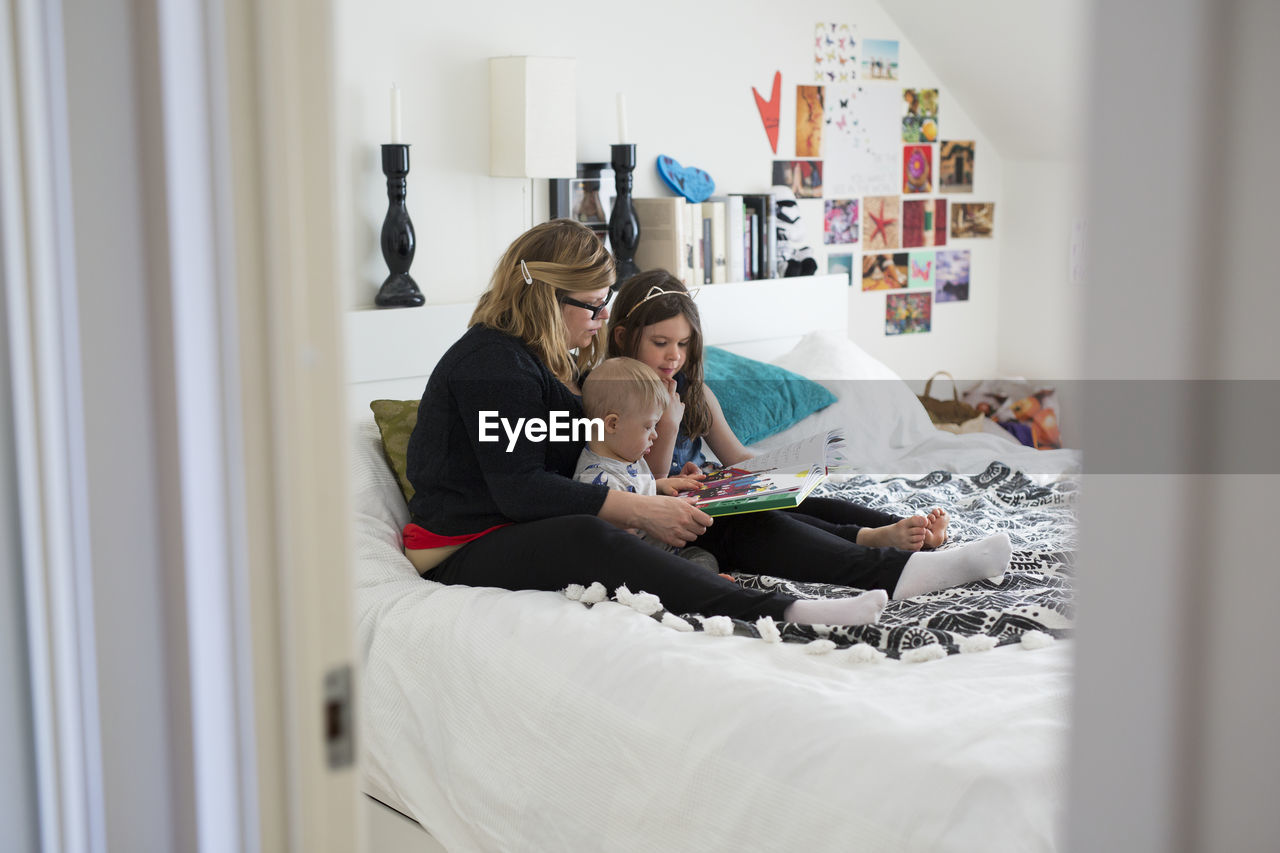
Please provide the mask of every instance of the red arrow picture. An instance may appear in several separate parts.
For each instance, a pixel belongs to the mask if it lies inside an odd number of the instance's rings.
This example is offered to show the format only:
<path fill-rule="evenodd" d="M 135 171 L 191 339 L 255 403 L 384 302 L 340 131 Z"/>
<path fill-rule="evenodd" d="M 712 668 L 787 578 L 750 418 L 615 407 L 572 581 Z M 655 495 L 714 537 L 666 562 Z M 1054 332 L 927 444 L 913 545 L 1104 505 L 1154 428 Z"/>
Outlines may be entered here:
<path fill-rule="evenodd" d="M 774 154 L 777 153 L 779 126 L 781 83 L 781 72 L 775 72 L 772 88 L 771 98 L 766 101 L 756 89 L 752 89 L 760 115 Z"/>

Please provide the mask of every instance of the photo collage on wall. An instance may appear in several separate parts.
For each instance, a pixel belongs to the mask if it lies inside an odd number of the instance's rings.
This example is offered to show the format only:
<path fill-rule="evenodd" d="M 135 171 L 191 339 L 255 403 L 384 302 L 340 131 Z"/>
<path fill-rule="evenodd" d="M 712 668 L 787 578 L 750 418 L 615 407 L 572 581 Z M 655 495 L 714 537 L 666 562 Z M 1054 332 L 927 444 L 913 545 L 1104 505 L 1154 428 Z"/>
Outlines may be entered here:
<path fill-rule="evenodd" d="M 977 143 L 971 139 L 944 139 L 944 99 L 938 87 L 903 87 L 899 43 L 896 39 L 861 38 L 856 24 L 821 21 L 812 32 L 813 67 L 811 79 L 795 87 L 795 159 L 774 159 L 772 185 L 789 188 L 797 199 L 822 199 L 822 239 L 810 238 L 826 250 L 826 273 L 846 275 L 851 288 L 861 283 L 861 291 L 885 291 L 885 335 L 916 334 L 931 331 L 935 305 L 969 301 L 971 252 L 948 241 L 994 237 L 994 203 L 940 197 L 974 193 Z"/>

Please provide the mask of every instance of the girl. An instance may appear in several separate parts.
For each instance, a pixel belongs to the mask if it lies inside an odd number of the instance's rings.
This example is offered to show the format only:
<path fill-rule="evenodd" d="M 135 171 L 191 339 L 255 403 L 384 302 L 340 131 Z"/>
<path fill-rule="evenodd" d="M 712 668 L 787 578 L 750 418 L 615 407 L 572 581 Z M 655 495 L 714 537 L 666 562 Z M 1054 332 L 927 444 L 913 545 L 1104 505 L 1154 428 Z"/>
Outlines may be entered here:
<path fill-rule="evenodd" d="M 652 471 L 697 478 L 706 460 L 701 450 L 703 436 L 722 465 L 729 466 L 753 457 L 752 452 L 743 446 L 728 425 L 714 393 L 703 383 L 700 317 L 692 296 L 678 279 L 663 270 L 650 270 L 628 280 L 620 289 L 608 326 L 610 355 L 632 357 L 655 369 L 672 390 L 672 401 L 658 425 L 658 437 L 647 459 Z M 947 540 L 948 513 L 936 507 L 928 515 L 902 518 L 834 498 L 809 498 L 791 512 L 802 521 L 856 543 L 874 547 L 894 547 L 912 551 L 937 548 Z"/>
<path fill-rule="evenodd" d="M 594 582 L 656 594 L 671 611 L 826 624 L 862 624 L 875 621 L 889 596 L 903 598 L 1003 573 L 1011 555 L 1009 539 L 1002 534 L 938 554 L 859 546 L 779 511 L 712 520 L 687 498 L 629 493 L 570 479 L 584 441 L 517 440 L 511 445 L 478 437 L 482 415 L 546 424 L 553 416 L 582 417 L 579 375 L 600 360 L 598 333 L 608 317 L 614 274 L 613 260 L 589 228 L 563 218 L 539 225 L 517 238 L 501 258 L 463 336 L 442 357 L 429 378 L 407 450 L 407 475 L 415 490 L 404 535 L 406 555 L 424 577 L 446 584 L 550 590 Z M 634 527 L 673 547 L 695 543 L 741 571 L 869 589 L 853 599 L 799 600 L 780 592 L 747 589 L 631 535 Z"/>

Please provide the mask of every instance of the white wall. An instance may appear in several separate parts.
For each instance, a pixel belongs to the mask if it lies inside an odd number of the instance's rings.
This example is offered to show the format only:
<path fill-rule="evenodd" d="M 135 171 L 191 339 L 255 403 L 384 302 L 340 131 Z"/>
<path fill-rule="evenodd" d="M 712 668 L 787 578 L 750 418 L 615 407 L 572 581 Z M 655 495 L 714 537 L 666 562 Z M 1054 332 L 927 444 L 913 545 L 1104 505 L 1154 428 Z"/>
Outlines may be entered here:
<path fill-rule="evenodd" d="M 1072 229 L 1082 220 L 1080 186 L 1083 170 L 1074 162 L 1062 160 L 1009 160 L 1005 162 L 1004 210 L 997 215 L 1001 238 L 1001 266 L 1003 271 L 999 304 L 997 368 L 1002 375 L 1020 375 L 1051 382 L 1079 378 L 1083 281 L 1072 281 Z"/>
<path fill-rule="evenodd" d="M 667 194 L 652 163 L 662 152 L 711 172 L 720 192 L 753 192 L 769 187 L 773 159 L 750 88 L 767 93 L 776 69 L 784 75 L 778 159 L 794 155 L 795 86 L 812 78 L 811 34 L 817 21 L 856 23 L 862 37 L 901 38 L 901 32 L 875 1 L 810 0 L 793 4 L 745 4 L 720 0 L 694 4 L 663 1 L 640 9 L 614 4 L 496 2 L 442 6 L 398 0 L 336 0 L 335 7 L 340 240 L 353 306 L 369 306 L 386 271 L 378 250 L 378 235 L 387 205 L 377 146 L 388 138 L 388 89 L 394 80 L 404 91 L 404 138 L 413 145 L 408 204 L 419 240 L 412 272 L 430 303 L 472 301 L 485 287 L 494 262 L 523 225 L 527 181 L 488 177 L 488 155 L 489 129 L 487 57 L 514 54 L 577 57 L 579 161 L 605 160 L 616 135 L 615 94 L 626 92 L 630 134 L 638 146 L 637 196 Z M 972 301 L 935 307 L 932 333 L 887 339 L 883 332 L 884 294 L 853 292 L 850 304 L 852 337 L 907 376 L 923 376 L 943 367 L 961 376 L 987 376 L 998 367 L 996 323 L 1001 282 L 1000 233 L 995 240 L 969 241 L 975 273 Z M 997 201 L 997 230 L 1002 226 L 1001 160 L 996 150 L 910 43 L 901 44 L 902 86 L 940 87 L 942 138 L 973 138 L 980 144 L 976 194 L 946 198 Z M 811 245 L 821 253 L 821 204 L 815 200 L 803 209 Z"/>

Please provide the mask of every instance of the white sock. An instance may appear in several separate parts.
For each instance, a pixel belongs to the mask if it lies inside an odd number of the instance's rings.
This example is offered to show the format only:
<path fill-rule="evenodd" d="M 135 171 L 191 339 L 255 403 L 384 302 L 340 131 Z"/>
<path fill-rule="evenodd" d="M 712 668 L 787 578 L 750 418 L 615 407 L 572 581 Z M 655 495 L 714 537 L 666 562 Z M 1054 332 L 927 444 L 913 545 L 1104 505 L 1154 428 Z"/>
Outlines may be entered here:
<path fill-rule="evenodd" d="M 878 589 L 865 592 L 855 597 L 811 600 L 806 599 L 798 600 L 789 605 L 783 615 L 784 621 L 806 624 L 845 625 L 858 625 L 874 623 L 887 603 L 889 595 L 883 590 Z"/>
<path fill-rule="evenodd" d="M 1007 534 L 1002 532 L 962 546 L 942 551 L 915 552 L 908 559 L 892 596 L 895 601 L 977 580 L 1001 575 L 1008 566 L 1012 553 L 1011 543 Z"/>

